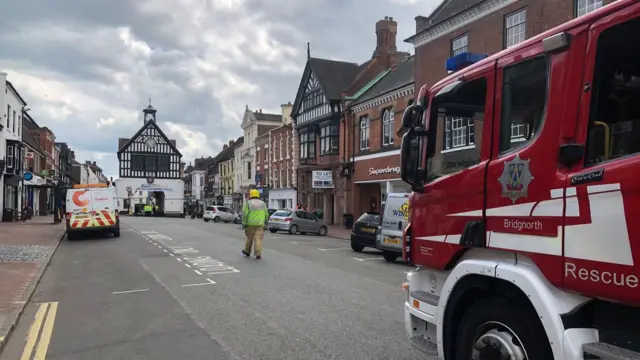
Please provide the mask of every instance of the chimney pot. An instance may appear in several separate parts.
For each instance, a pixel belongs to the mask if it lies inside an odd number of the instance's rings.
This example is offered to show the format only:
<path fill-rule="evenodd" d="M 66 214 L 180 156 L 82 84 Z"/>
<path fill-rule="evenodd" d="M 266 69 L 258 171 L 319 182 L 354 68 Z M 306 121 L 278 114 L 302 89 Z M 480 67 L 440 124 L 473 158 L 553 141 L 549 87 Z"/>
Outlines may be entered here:
<path fill-rule="evenodd" d="M 389 16 L 385 16 L 384 19 L 385 21 L 390 19 L 387 17 Z"/>
<path fill-rule="evenodd" d="M 389 21 L 393 21 L 393 17 L 389 17 L 388 21 L 389 19 Z"/>
<path fill-rule="evenodd" d="M 259 113 L 262 113 L 262 109 L 259 109 Z"/>

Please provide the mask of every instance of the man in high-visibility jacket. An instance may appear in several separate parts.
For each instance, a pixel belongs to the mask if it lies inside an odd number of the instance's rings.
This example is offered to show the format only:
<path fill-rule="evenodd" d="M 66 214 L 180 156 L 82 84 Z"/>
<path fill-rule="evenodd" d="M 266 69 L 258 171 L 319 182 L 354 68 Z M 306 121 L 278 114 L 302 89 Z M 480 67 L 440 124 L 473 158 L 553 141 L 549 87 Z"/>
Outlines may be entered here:
<path fill-rule="evenodd" d="M 250 199 L 246 201 L 243 207 L 243 213 L 242 222 L 246 237 L 246 242 L 244 250 L 241 252 L 246 256 L 250 256 L 252 247 L 253 246 L 256 259 L 261 259 L 262 243 L 265 227 L 269 217 L 267 205 L 263 201 L 259 199 L 260 195 L 258 190 L 252 189 L 250 192 Z"/>

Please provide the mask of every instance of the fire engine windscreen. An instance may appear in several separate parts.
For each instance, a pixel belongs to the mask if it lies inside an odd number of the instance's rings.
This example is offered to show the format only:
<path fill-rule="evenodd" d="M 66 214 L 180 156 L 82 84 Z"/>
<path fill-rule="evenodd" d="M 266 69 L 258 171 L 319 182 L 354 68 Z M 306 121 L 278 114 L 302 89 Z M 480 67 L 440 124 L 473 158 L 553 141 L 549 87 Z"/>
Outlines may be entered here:
<path fill-rule="evenodd" d="M 598 41 L 592 93 L 589 133 L 587 141 L 586 162 L 590 165 L 640 152 L 640 51 L 629 49 L 629 39 L 639 38 L 640 34 L 640 19 L 636 19 L 606 29 L 600 36 Z M 635 41 L 633 47 L 637 47 Z"/>

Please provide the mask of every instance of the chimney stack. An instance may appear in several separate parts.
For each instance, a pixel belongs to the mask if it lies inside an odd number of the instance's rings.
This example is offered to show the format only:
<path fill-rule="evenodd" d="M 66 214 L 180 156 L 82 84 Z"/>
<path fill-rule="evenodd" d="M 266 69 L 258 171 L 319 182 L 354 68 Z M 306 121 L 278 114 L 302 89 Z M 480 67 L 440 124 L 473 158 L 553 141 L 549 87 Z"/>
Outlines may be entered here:
<path fill-rule="evenodd" d="M 259 113 L 263 114 L 262 113 L 262 109 L 259 109 Z"/>
<path fill-rule="evenodd" d="M 376 56 L 384 62 L 390 62 L 390 58 L 394 56 L 397 52 L 396 40 L 397 30 L 397 22 L 393 20 L 393 17 L 385 16 L 383 20 L 376 22 L 375 28 L 377 40 L 376 51 Z"/>

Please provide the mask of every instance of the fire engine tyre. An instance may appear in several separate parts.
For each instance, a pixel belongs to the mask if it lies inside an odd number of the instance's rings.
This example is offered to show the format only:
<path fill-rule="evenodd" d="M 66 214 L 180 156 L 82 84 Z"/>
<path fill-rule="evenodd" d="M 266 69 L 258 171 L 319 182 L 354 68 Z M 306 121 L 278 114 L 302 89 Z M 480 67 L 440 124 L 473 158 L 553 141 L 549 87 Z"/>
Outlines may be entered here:
<path fill-rule="evenodd" d="M 553 354 L 541 323 L 528 308 L 503 298 L 486 298 L 478 301 L 471 306 L 464 315 L 457 330 L 456 343 L 456 360 L 501 359 L 532 360 L 546 360 L 553 359 Z"/>
<path fill-rule="evenodd" d="M 394 252 L 386 251 L 384 251 L 383 254 L 384 259 L 388 262 L 395 262 L 399 256 L 399 254 Z"/>
<path fill-rule="evenodd" d="M 220 219 L 217 215 L 216 217 L 213 218 L 213 220 L 215 223 L 219 223 Z"/>

